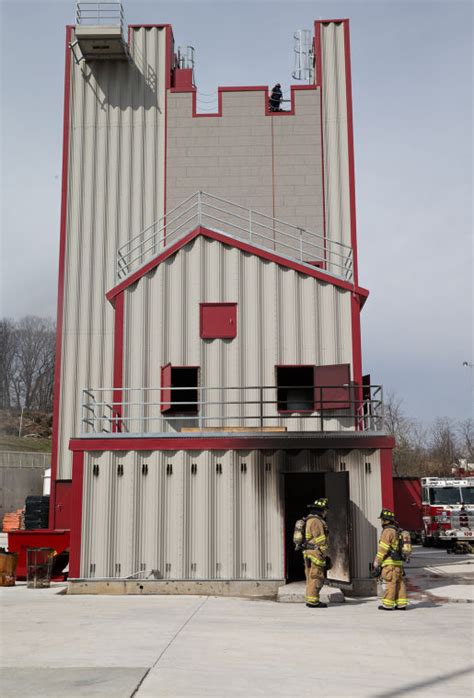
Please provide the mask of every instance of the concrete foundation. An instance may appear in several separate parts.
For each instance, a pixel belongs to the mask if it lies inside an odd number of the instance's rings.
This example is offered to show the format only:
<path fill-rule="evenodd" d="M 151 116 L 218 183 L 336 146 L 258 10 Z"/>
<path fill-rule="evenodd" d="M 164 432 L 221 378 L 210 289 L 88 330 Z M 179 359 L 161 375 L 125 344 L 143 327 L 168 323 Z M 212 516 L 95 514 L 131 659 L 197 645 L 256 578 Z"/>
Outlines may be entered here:
<path fill-rule="evenodd" d="M 67 594 L 144 595 L 199 595 L 214 596 L 275 598 L 283 602 L 304 602 L 304 582 L 295 582 L 287 585 L 284 580 L 168 580 L 107 579 L 72 579 L 68 581 Z M 377 585 L 375 580 L 369 579 L 356 579 L 350 584 L 337 586 L 330 583 L 324 586 L 322 593 L 325 597 L 323 601 L 327 603 L 340 603 L 344 601 L 344 596 L 353 597 L 368 597 L 377 595 Z"/>
<path fill-rule="evenodd" d="M 275 598 L 278 592 L 279 587 L 285 584 L 285 580 L 251 580 L 245 581 L 219 580 L 186 580 L 182 581 L 113 579 L 73 579 L 68 582 L 67 594 L 74 594 L 140 595 L 195 595 L 241 597 L 254 597 Z"/>

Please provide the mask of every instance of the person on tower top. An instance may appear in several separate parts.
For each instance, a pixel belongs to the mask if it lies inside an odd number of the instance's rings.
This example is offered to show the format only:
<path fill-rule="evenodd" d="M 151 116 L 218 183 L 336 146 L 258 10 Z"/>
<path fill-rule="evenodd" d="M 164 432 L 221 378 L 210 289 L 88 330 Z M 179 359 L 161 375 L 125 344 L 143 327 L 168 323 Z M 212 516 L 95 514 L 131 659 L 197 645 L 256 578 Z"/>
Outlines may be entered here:
<path fill-rule="evenodd" d="M 283 94 L 282 92 L 280 83 L 278 83 L 273 87 L 269 102 L 269 111 L 274 112 L 281 111 L 281 103 L 283 98 Z"/>

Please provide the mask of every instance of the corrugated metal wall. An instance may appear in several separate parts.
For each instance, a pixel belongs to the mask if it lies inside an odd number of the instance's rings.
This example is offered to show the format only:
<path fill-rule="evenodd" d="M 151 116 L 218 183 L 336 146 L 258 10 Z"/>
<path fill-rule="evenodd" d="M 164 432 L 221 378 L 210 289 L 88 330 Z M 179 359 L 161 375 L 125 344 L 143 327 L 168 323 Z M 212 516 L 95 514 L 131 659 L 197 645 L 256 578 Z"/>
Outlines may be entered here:
<path fill-rule="evenodd" d="M 348 143 L 346 77 L 344 38 L 344 23 L 321 23 L 322 78 L 323 85 L 322 94 L 323 134 L 324 180 L 326 211 L 326 233 L 329 239 L 351 244 Z"/>
<path fill-rule="evenodd" d="M 200 386 L 275 386 L 275 366 L 279 364 L 322 364 L 352 363 L 351 318 L 351 293 L 332 285 L 226 246 L 218 242 L 199 237 L 126 291 L 125 316 L 124 387 L 161 386 L 160 368 L 169 362 L 177 366 L 200 366 Z M 201 340 L 199 324 L 199 302 L 237 302 L 237 337 L 233 340 Z M 210 394 L 210 399 L 258 399 L 258 392 L 224 391 Z M 283 422 L 290 429 L 320 429 L 316 419 L 295 419 Z M 245 414 L 237 405 L 210 408 L 229 417 Z M 266 414 L 276 414 L 276 405 L 266 405 Z M 129 423 L 129 431 L 144 431 L 135 424 Z M 325 429 L 340 427 L 334 419 L 334 424 L 326 423 Z M 266 394 L 266 399 L 275 400 L 275 391 Z M 353 419 L 347 427 L 353 428 Z"/>
<path fill-rule="evenodd" d="M 368 577 L 368 563 L 373 559 L 376 547 L 377 517 L 381 507 L 379 452 L 251 451 L 156 452 L 107 452 L 86 454 L 83 505 L 81 572 L 82 578 L 123 577 L 140 572 L 146 577 L 151 570 L 157 570 L 160 577 L 167 579 L 284 579 L 284 511 L 283 472 L 331 471 L 345 469 L 349 472 L 352 527 L 352 573 L 354 577 Z M 100 468 L 96 476 L 93 472 L 94 464 Z"/>
<path fill-rule="evenodd" d="M 80 420 L 80 390 L 87 386 L 112 385 L 114 311 L 104 294 L 114 285 L 117 248 L 163 214 L 164 190 L 165 90 L 165 28 L 132 29 L 131 48 L 132 62 L 112 61 L 71 63 L 70 127 L 67 219 L 59 434 L 58 479 L 71 477 L 71 457 L 67 441 L 78 431 Z"/>

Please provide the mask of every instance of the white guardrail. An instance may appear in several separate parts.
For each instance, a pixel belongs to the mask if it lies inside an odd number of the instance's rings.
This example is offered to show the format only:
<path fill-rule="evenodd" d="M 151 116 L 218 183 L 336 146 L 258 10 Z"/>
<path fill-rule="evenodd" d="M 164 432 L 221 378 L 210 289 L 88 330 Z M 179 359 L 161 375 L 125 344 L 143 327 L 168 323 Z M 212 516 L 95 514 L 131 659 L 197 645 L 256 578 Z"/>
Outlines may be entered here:
<path fill-rule="evenodd" d="M 383 392 L 381 385 L 367 386 L 342 386 L 306 387 L 298 386 L 202 387 L 142 388 L 112 388 L 86 389 L 82 391 L 82 434 L 102 433 L 153 434 L 179 431 L 184 427 L 209 431 L 213 427 L 220 431 L 230 428 L 259 428 L 263 430 L 273 427 L 280 427 L 282 431 L 329 432 L 351 431 L 384 433 Z M 295 391 L 292 398 L 285 398 L 282 391 Z"/>
<path fill-rule="evenodd" d="M 95 26 L 99 25 L 114 26 L 120 26 L 123 34 L 123 29 L 125 25 L 125 17 L 123 7 L 121 2 L 110 1 L 90 2 L 81 2 L 76 3 L 76 25 L 88 25 Z"/>
<path fill-rule="evenodd" d="M 165 249 L 199 226 L 250 242 L 257 247 L 263 248 L 284 257 L 314 266 L 318 266 L 337 277 L 350 281 L 353 275 L 352 248 L 342 243 L 329 240 L 321 235 L 204 192 L 197 192 L 146 228 L 142 232 L 120 247 L 117 254 L 117 276 L 119 281 L 127 277 Z"/>

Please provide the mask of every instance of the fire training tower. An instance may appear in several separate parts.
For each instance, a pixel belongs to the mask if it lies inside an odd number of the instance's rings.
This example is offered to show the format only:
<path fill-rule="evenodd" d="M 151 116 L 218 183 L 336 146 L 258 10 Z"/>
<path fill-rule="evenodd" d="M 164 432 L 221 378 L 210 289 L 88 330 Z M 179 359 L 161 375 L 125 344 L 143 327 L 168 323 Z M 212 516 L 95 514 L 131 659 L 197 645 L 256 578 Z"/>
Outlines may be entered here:
<path fill-rule="evenodd" d="M 382 391 L 362 371 L 360 314 L 369 292 L 359 284 L 356 233 L 349 20 L 316 21 L 311 42 L 311 84 L 292 85 L 287 111 L 270 111 L 268 86 L 219 87 L 217 113 L 198 114 L 192 66 L 177 57 L 171 25 L 125 25 L 120 3 L 107 3 L 108 17 L 85 14 L 80 2 L 76 25 L 67 27 L 63 173 L 51 526 L 71 527 L 70 564 L 71 592 L 106 582 L 130 590 L 158 591 L 171 582 L 176 590 L 208 589 L 220 594 L 238 584 L 239 593 L 275 592 L 279 585 L 302 576 L 301 560 L 292 553 L 291 534 L 294 522 L 316 496 L 329 496 L 334 580 L 360 591 L 367 590 L 381 504 L 391 506 L 391 440 L 383 432 Z"/>

